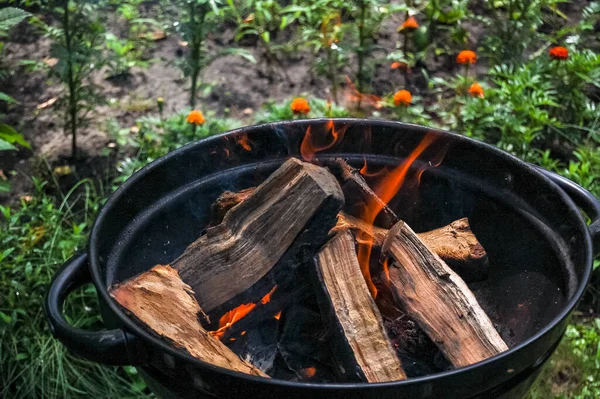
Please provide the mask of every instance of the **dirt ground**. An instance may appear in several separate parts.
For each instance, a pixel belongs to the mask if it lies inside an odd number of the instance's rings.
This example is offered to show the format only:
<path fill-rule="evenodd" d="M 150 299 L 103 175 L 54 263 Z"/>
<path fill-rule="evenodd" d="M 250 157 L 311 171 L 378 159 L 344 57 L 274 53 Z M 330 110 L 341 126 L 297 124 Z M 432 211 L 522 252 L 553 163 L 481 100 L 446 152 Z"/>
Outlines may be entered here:
<path fill-rule="evenodd" d="M 70 163 L 70 137 L 63 133 L 63 114 L 53 106 L 38 109 L 41 104 L 62 94 L 63 89 L 57 81 L 49 79 L 46 71 L 28 72 L 18 63 L 22 60 L 42 61 L 50 57 L 50 40 L 25 22 L 14 29 L 5 46 L 4 57 L 16 73 L 2 90 L 20 102 L 1 112 L 6 114 L 6 122 L 20 131 L 31 144 L 32 150 L 21 149 L 17 152 L 3 152 L 0 158 L 0 169 L 6 174 L 11 170 L 17 171 L 8 177 L 12 180 L 13 189 L 10 197 L 0 196 L 0 203 L 13 200 L 31 189 L 30 175 L 35 174 L 39 164 L 39 157 L 45 158 L 52 167 Z M 180 44 L 181 38 L 174 33 L 168 33 L 165 39 L 154 42 L 145 56 L 151 61 L 147 68 L 132 68 L 130 76 L 123 79 L 106 79 L 106 69 L 97 70 L 92 79 L 107 103 L 98 107 L 90 125 L 80 130 L 78 140 L 81 155 L 74 168 L 78 177 L 96 177 L 105 173 L 107 164 L 104 153 L 111 140 L 106 131 L 106 121 L 115 120 L 123 127 L 134 125 L 137 118 L 146 115 L 157 114 L 156 97 L 164 97 L 166 116 L 187 108 L 189 82 L 174 63 L 188 50 Z M 254 65 L 241 57 L 227 56 L 216 60 L 202 72 L 202 82 L 211 88 L 209 93 L 199 101 L 199 108 L 204 111 L 212 110 L 218 115 L 225 115 L 251 124 L 251 117 L 247 109 L 258 110 L 268 101 L 279 101 L 300 95 L 330 98 L 329 85 L 324 78 L 316 76 L 312 70 L 313 55 L 306 52 L 278 56 L 291 81 L 286 80 L 281 68 L 276 65 L 269 66 L 263 51 L 255 42 L 247 41 L 245 48 L 253 54 L 257 61 Z M 379 96 L 384 96 L 404 87 L 402 72 L 389 68 L 390 62 L 385 60 L 386 52 L 398 47 L 399 36 L 395 31 L 405 17 L 399 13 L 383 22 L 377 42 L 384 49 L 372 55 L 382 61 L 375 70 L 369 91 Z M 456 72 L 453 55 L 444 55 L 435 59 L 431 56 L 422 66 L 430 76 L 448 76 Z M 233 27 L 226 27 L 221 33 L 208 35 L 207 46 L 210 54 L 220 48 L 240 46 L 234 41 L 235 31 Z M 425 95 L 424 104 L 434 100 L 427 98 L 426 81 L 420 73 L 414 73 L 412 94 Z M 469 23 L 470 39 L 467 47 L 475 49 L 484 32 L 482 26 L 476 23 Z M 357 71 L 352 58 L 340 75 L 353 77 Z M 286 37 L 280 34 L 276 41 L 284 42 L 297 32 L 290 30 Z M 124 28 L 114 21 L 112 31 L 117 34 Z M 485 72 L 484 62 L 477 65 L 477 72 Z M 576 16 L 581 6 L 567 10 Z"/>

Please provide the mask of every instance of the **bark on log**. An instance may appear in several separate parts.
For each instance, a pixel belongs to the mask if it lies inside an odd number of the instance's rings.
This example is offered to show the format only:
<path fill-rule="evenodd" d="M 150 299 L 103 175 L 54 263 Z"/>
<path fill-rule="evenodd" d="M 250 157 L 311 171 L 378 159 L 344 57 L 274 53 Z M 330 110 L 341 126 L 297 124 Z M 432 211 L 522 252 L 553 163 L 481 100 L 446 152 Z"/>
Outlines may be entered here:
<path fill-rule="evenodd" d="M 372 190 L 368 185 L 358 170 L 349 165 L 346 161 L 340 158 L 337 158 L 332 161 L 327 162 L 326 165 L 336 177 L 342 187 L 346 201 L 344 208 L 348 214 L 354 214 L 353 210 L 361 208 L 363 204 L 373 199 L 381 204 L 382 209 L 375 221 L 375 224 L 388 229 L 392 227 L 399 219 L 396 215 Z M 247 199 L 255 189 L 251 187 L 237 192 L 225 191 L 214 203 L 211 210 L 211 225 L 215 225 L 221 222 L 224 216 L 231 208 Z"/>
<path fill-rule="evenodd" d="M 489 274 L 489 264 L 487 254 L 471 230 L 468 219 L 461 218 L 443 227 L 427 232 L 417 234 L 421 240 L 464 280 L 469 283 L 485 280 Z M 362 220 L 349 215 L 341 211 L 337 223 L 333 230 L 338 231 L 349 229 L 354 232 L 363 231 L 373 238 L 373 247 L 381 247 L 388 234 L 388 230 L 377 227 L 371 226 Z"/>
<path fill-rule="evenodd" d="M 248 198 L 254 191 L 256 187 L 251 187 L 237 192 L 226 191 L 220 195 L 211 207 L 211 211 L 210 226 L 215 226 L 221 223 L 227 212 L 232 208 Z"/>
<path fill-rule="evenodd" d="M 327 165 L 334 174 L 340 183 L 346 199 L 344 210 L 347 213 L 354 216 L 358 216 L 366 204 L 374 201 L 380 204 L 381 210 L 373 223 L 378 226 L 388 229 L 400 220 L 395 213 L 368 185 L 358 170 L 349 165 L 343 158 L 337 158 L 327 163 Z"/>
<path fill-rule="evenodd" d="M 390 255 L 394 261 L 389 267 L 389 276 L 390 288 L 396 300 L 407 313 L 432 340 L 454 367 L 461 367 L 481 361 L 504 351 L 508 348 L 464 281 L 437 256 L 408 225 L 401 221 L 392 228 L 382 247 L 382 252 Z"/>
<path fill-rule="evenodd" d="M 363 278 L 356 254 L 354 239 L 350 231 L 345 231 L 338 234 L 325 245 L 317 255 L 315 264 L 320 287 L 324 293 L 321 307 L 326 320 L 332 320 L 332 331 L 338 336 L 334 343 L 334 352 L 344 366 L 344 374 L 348 379 L 357 376 L 362 380 L 370 382 L 392 381 L 405 379 L 406 375 L 386 333 L 382 318 Z"/>
<path fill-rule="evenodd" d="M 207 229 L 206 233 L 186 248 L 183 254 L 171 264 L 179 271 L 183 281 L 190 285 L 203 309 L 209 312 L 247 290 L 269 272 L 277 262 L 282 268 L 287 264 L 296 264 L 300 262 L 297 258 L 302 251 L 320 248 L 326 239 L 329 231 L 333 226 L 344 200 L 341 188 L 335 178 L 325 169 L 293 158 L 287 161 L 253 192 L 247 199 L 229 211 L 221 224 Z"/>
<path fill-rule="evenodd" d="M 191 288 L 181 280 L 176 270 L 167 265 L 157 265 L 151 269 L 125 282 L 111 287 L 110 294 L 120 305 L 153 332 L 176 346 L 185 350 L 197 359 L 225 368 L 258 376 L 269 377 L 254 366 L 243 361 L 216 338 L 212 337 L 201 325 L 198 318 L 204 314 L 193 295 Z"/>

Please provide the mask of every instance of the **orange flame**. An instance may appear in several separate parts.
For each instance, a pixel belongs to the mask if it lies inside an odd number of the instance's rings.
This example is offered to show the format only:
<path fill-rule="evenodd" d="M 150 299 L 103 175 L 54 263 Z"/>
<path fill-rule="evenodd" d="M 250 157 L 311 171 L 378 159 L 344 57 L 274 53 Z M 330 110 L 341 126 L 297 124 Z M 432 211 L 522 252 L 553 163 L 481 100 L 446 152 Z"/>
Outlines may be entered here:
<path fill-rule="evenodd" d="M 312 378 L 316 373 L 316 368 L 314 367 L 309 367 L 307 368 L 301 369 L 300 372 L 305 376 L 309 378 Z"/>
<path fill-rule="evenodd" d="M 421 178 L 424 172 L 428 169 L 438 167 L 442 162 L 449 147 L 445 147 L 442 151 L 438 152 L 432 160 L 420 167 L 416 173 L 417 186 L 419 186 L 421 182 Z"/>
<path fill-rule="evenodd" d="M 246 133 L 242 134 L 240 134 L 240 135 L 236 137 L 236 141 L 243 149 L 247 151 L 251 151 L 252 149 Z"/>
<path fill-rule="evenodd" d="M 369 172 L 367 166 L 367 161 L 365 156 L 364 160 L 364 164 L 362 168 L 360 169 L 360 173 L 362 176 L 371 177 L 378 177 L 386 174 L 388 171 L 387 167 L 385 167 L 380 170 L 376 172 Z"/>
<path fill-rule="evenodd" d="M 267 293 L 261 300 L 260 302 L 263 306 L 264 305 L 269 302 L 270 302 L 271 298 L 272 295 L 277 287 L 277 285 L 275 285 L 272 290 Z"/>
<path fill-rule="evenodd" d="M 230 328 L 235 323 L 243 318 L 253 310 L 257 305 L 253 303 L 246 303 L 248 304 L 243 304 L 225 313 L 219 320 L 219 327 L 217 330 L 208 332 L 212 335 L 220 339 L 225 335 L 226 330 Z M 272 290 L 265 295 L 260 301 L 259 303 L 263 305 L 269 302 L 273 293 L 277 287 L 277 285 L 275 285 Z M 242 335 L 246 332 L 244 331 Z"/>
<path fill-rule="evenodd" d="M 313 161 L 315 153 L 331 148 L 333 145 L 342 140 L 345 134 L 345 127 L 338 129 L 335 128 L 333 120 L 329 120 L 326 125 L 326 133 L 331 132 L 332 139 L 329 143 L 320 145 L 314 142 L 319 138 L 314 137 L 310 126 L 308 127 L 302 142 L 301 145 L 300 152 L 303 158 L 308 161 Z"/>
<path fill-rule="evenodd" d="M 345 90 L 345 96 L 348 102 L 352 104 L 354 103 L 358 104 L 369 105 L 377 109 L 382 109 L 381 98 L 373 94 L 369 94 L 361 93 L 356 87 L 350 79 L 350 78 L 346 76 L 346 80 L 347 86 Z"/>
<path fill-rule="evenodd" d="M 281 320 L 280 319 L 282 312 L 281 310 L 280 312 L 278 312 L 275 316 L 274 314 L 274 318 L 277 320 Z"/>
<path fill-rule="evenodd" d="M 389 258 L 386 257 L 383 262 L 382 265 L 383 272 L 386 280 L 386 283 L 390 281 L 389 268 L 388 266 Z"/>
<path fill-rule="evenodd" d="M 390 172 L 374 187 L 374 191 L 382 201 L 369 200 L 365 205 L 361 214 L 361 218 L 370 225 L 373 225 L 376 218 L 383 208 L 383 204 L 387 204 L 398 192 L 404 183 L 410 167 L 419 156 L 432 144 L 435 139 L 434 135 L 428 133 L 408 157 L 403 162 Z M 362 231 L 357 234 L 357 240 L 358 246 L 357 255 L 361 270 L 371 293 L 374 298 L 377 296 L 377 290 L 371 279 L 369 263 L 373 244 L 373 236 L 372 232 Z"/>

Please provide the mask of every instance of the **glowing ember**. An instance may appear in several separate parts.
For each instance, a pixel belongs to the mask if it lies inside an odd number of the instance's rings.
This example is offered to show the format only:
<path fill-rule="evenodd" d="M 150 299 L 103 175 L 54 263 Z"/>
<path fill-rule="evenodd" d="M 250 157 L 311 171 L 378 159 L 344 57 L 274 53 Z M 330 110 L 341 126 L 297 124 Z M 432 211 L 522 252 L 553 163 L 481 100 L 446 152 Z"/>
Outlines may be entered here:
<path fill-rule="evenodd" d="M 261 300 L 260 303 L 264 305 L 265 304 L 269 302 L 270 302 L 271 297 L 275 290 L 276 290 L 277 286 L 278 285 L 275 285 L 272 290 L 265 295 Z"/>
<path fill-rule="evenodd" d="M 414 162 L 435 139 L 434 134 L 427 134 L 412 153 L 399 165 L 384 176 L 373 189 L 382 202 L 380 202 L 372 199 L 366 203 L 361 212 L 361 218 L 370 225 L 372 226 L 377 216 L 383 208 L 383 204 L 387 204 L 398 192 L 404 183 L 410 167 Z M 373 243 L 373 236 L 372 232 L 366 231 L 360 231 L 357 236 L 357 240 L 358 246 L 357 255 L 361 270 L 373 297 L 377 297 L 377 290 L 373 283 L 371 278 L 369 264 Z"/>
<path fill-rule="evenodd" d="M 314 367 L 307 367 L 309 368 L 305 368 L 300 371 L 303 375 L 309 378 L 313 377 L 316 373 L 316 368 Z"/>
<path fill-rule="evenodd" d="M 279 320 L 281 316 L 282 312 L 281 311 L 277 313 L 274 317 L 276 320 Z"/>
<path fill-rule="evenodd" d="M 220 339 L 224 336 L 227 329 L 228 329 L 235 323 L 243 318 L 255 308 L 258 305 L 253 303 L 249 303 L 247 304 L 243 304 L 225 313 L 219 320 L 219 327 L 217 330 L 208 332 L 212 335 Z M 272 290 L 265 295 L 260 301 L 259 303 L 263 305 L 269 302 L 273 293 L 277 287 L 276 284 Z M 244 331 L 242 335 L 246 332 Z"/>
<path fill-rule="evenodd" d="M 246 151 L 251 151 L 252 149 L 250 143 L 248 139 L 247 134 L 244 133 L 236 137 L 236 140 L 239 145 Z"/>
<path fill-rule="evenodd" d="M 345 127 L 336 130 L 333 120 L 329 120 L 326 125 L 326 134 L 331 133 L 332 139 L 326 144 L 319 145 L 314 142 L 319 138 L 314 137 L 310 126 L 308 127 L 302 142 L 301 145 L 300 151 L 303 158 L 308 161 L 313 161 L 315 153 L 331 148 L 335 144 L 343 139 L 345 132 Z"/>

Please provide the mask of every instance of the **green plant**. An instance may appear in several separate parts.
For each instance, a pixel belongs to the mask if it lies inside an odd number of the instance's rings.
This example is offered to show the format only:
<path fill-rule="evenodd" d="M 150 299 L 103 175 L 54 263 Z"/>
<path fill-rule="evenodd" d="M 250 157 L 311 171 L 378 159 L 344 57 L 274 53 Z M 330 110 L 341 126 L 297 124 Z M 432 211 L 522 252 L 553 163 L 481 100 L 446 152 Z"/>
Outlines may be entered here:
<path fill-rule="evenodd" d="M 77 131 L 86 122 L 88 113 L 93 110 L 95 105 L 99 102 L 99 98 L 89 79 L 91 72 L 102 64 L 101 52 L 99 47 L 103 36 L 104 28 L 97 18 L 95 8 L 92 4 L 82 1 L 66 0 L 58 3 L 53 9 L 60 24 L 60 28 L 46 26 L 46 33 L 53 41 L 51 49 L 51 55 L 60 61 L 52 68 L 53 74 L 59 78 L 66 88 L 66 92 L 60 104 L 65 108 L 65 118 L 64 131 L 71 134 L 71 144 L 72 158 L 77 158 Z"/>
<path fill-rule="evenodd" d="M 235 40 L 238 41 L 245 37 L 256 36 L 258 40 L 265 52 L 269 67 L 275 64 L 279 67 L 286 80 L 290 83 L 290 78 L 277 55 L 272 40 L 278 32 L 282 31 L 294 21 L 294 13 L 283 8 L 279 1 L 275 0 L 246 0 L 242 7 L 238 7 L 233 0 L 227 0 L 228 7 L 228 11 L 233 17 L 238 26 Z M 247 16 L 243 17 L 244 13 L 249 13 Z"/>
<path fill-rule="evenodd" d="M 31 14 L 18 8 L 12 7 L 9 7 L 0 9 L 0 38 L 7 37 L 10 30 L 26 18 L 32 15 Z M 8 70 L 0 58 L 0 83 L 8 77 Z M 14 102 L 16 101 L 4 93 L 0 92 L 0 101 L 10 102 Z M 0 56 L 2 55 L 2 51 L 4 46 L 4 42 L 0 40 Z"/>
<path fill-rule="evenodd" d="M 110 32 L 105 35 L 105 45 L 108 52 L 105 62 L 109 69 L 109 78 L 124 77 L 128 75 L 131 67 L 147 67 L 148 63 L 141 60 L 141 54 L 132 40 L 120 39 Z"/>
<path fill-rule="evenodd" d="M 139 118 L 134 129 L 122 129 L 115 120 L 107 124 L 108 134 L 118 143 L 121 148 L 125 148 L 123 155 L 123 160 L 118 163 L 117 168 L 119 175 L 115 180 L 116 185 L 123 182 L 136 171 L 148 163 L 169 152 L 193 141 L 239 127 L 241 123 L 228 119 L 218 118 L 212 113 L 207 114 L 205 123 L 192 129 L 186 119 L 187 111 L 166 118 L 151 116 Z M 131 155 L 131 148 L 135 148 L 135 154 Z"/>
<path fill-rule="evenodd" d="M 592 399 L 600 397 L 600 318 L 586 320 L 581 320 L 574 324 L 568 326 L 564 337 L 549 363 L 544 369 L 540 377 L 526 399 L 545 399 L 549 398 L 566 399 Z"/>
<path fill-rule="evenodd" d="M 425 3 L 422 11 L 426 19 L 426 24 L 422 31 L 426 36 L 428 46 L 434 47 L 434 53 L 436 56 L 444 53 L 452 54 L 457 50 L 457 46 L 463 48 L 467 41 L 468 35 L 468 31 L 462 26 L 462 22 L 467 20 L 472 17 L 472 13 L 469 9 L 469 0 L 432 0 Z M 441 40 L 445 33 L 450 35 L 453 45 Z"/>
<path fill-rule="evenodd" d="M 180 22 L 177 27 L 184 40 L 188 42 L 189 51 L 183 62 L 179 63 L 185 76 L 190 78 L 191 84 L 189 105 L 193 110 L 196 106 L 199 77 L 202 70 L 216 59 L 222 56 L 232 54 L 241 56 L 254 63 L 254 58 L 246 51 L 242 49 L 232 48 L 226 48 L 213 55 L 207 55 L 205 38 L 208 33 L 216 30 L 223 21 L 223 8 L 219 0 L 181 0 L 178 4 L 180 7 Z"/>
<path fill-rule="evenodd" d="M 289 100 L 278 104 L 272 101 L 265 104 L 262 111 L 257 114 L 255 119 L 256 123 L 263 123 L 281 120 L 291 120 L 296 117 L 290 107 L 292 100 Z M 322 117 L 326 117 L 330 118 L 339 117 L 346 117 L 350 115 L 347 110 L 326 100 L 316 98 L 312 98 L 309 102 L 310 108 L 311 106 L 310 113 L 306 116 L 311 118 Z"/>
<path fill-rule="evenodd" d="M 351 26 L 355 29 L 352 29 L 355 39 L 355 43 L 353 48 L 356 58 L 357 66 L 355 79 L 357 90 L 362 94 L 368 86 L 370 81 L 375 63 L 371 56 L 375 50 L 379 48 L 375 41 L 379 31 L 382 21 L 393 13 L 400 11 L 406 11 L 406 6 L 386 3 L 380 0 L 354 0 L 348 2 L 349 10 L 348 9 L 349 16 L 355 20 Z M 360 100 L 357 105 L 359 109 L 361 105 Z"/>
<path fill-rule="evenodd" d="M 542 42 L 543 37 L 539 29 L 545 21 L 557 15 L 565 19 L 567 18 L 558 9 L 556 5 L 567 0 L 498 0 L 483 3 L 489 15 L 480 15 L 478 19 L 484 23 L 489 33 L 484 39 L 484 48 L 486 55 L 496 63 L 517 63 L 521 61 L 524 50 L 531 45 L 537 46 Z"/>
<path fill-rule="evenodd" d="M 0 10 L 0 38 L 8 36 L 9 30 L 25 19 L 29 17 L 31 14 L 20 9 L 12 7 L 8 7 Z M 0 123 L 0 151 L 11 150 L 17 149 L 13 144 L 16 143 L 29 148 L 29 145 L 20 134 L 19 134 L 11 127 L 6 124 Z M 0 103 L 3 102 L 10 104 L 16 103 L 16 100 L 0 90 Z M 9 74 L 7 69 L 2 63 L 0 58 L 0 83 L 6 80 Z M 5 42 L 0 41 L 0 57 Z M 0 118 L 3 116 L 0 113 Z"/>
<path fill-rule="evenodd" d="M 337 0 L 321 0 L 307 3 L 301 2 L 288 6 L 285 10 L 290 13 L 295 13 L 300 37 L 304 46 L 310 49 L 314 56 L 313 69 L 317 75 L 325 76 L 329 82 L 333 101 L 338 104 L 338 88 L 344 67 L 348 60 L 348 51 L 343 44 L 345 32 L 348 28 L 348 24 L 343 24 L 341 14 L 345 4 Z"/>
<path fill-rule="evenodd" d="M 42 300 L 52 277 L 59 267 L 76 251 L 84 247 L 88 231 L 100 205 L 102 196 L 96 190 L 92 180 L 82 180 L 66 193 L 56 197 L 46 194 L 49 183 L 40 178 L 33 178 L 34 189 L 33 194 L 10 207 L 0 206 L 0 321 L 0 397 L 11 398 L 71 398 L 91 395 L 98 398 L 145 397 L 145 385 L 133 368 L 106 367 L 71 355 L 64 346 L 51 336 L 42 309 Z M 100 320 L 95 290 L 90 285 L 74 292 L 66 303 L 65 314 L 71 323 L 82 328 L 98 328 Z"/>

